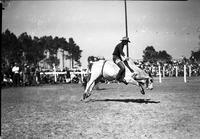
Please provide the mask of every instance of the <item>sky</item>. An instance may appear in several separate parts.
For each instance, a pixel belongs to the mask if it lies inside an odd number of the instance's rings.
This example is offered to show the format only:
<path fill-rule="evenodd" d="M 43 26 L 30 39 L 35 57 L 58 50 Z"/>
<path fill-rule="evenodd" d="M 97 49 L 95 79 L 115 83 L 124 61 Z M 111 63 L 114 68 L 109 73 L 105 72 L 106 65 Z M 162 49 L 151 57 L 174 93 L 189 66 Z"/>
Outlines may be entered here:
<path fill-rule="evenodd" d="M 77 45 L 83 50 L 81 60 L 83 67 L 87 67 L 87 60 L 88 56 L 99 56 L 108 59 L 112 59 L 112 53 L 115 47 L 126 34 L 125 23 L 124 1 L 110 0 L 86 0 L 88 1 L 80 0 L 58 0 L 60 1 L 53 0 L 31 1 L 26 0 L 26 1 L 21 0 L 19 1 L 10 1 L 2 14 L 2 29 L 3 33 L 7 28 L 16 35 L 18 36 L 22 33 L 26 32 L 33 37 L 34 36 L 40 37 L 44 36 L 63 37 L 67 40 L 72 37 Z M 189 0 L 187 1 L 127 1 L 127 15 L 128 33 L 131 43 L 129 43 L 129 56 L 135 59 L 142 59 L 143 51 L 147 46 L 153 46 L 156 51 L 166 50 L 174 59 L 184 56 L 188 58 L 191 54 L 191 51 L 197 51 L 199 47 L 200 25 L 200 0 Z M 124 51 L 126 54 L 126 47 Z"/>

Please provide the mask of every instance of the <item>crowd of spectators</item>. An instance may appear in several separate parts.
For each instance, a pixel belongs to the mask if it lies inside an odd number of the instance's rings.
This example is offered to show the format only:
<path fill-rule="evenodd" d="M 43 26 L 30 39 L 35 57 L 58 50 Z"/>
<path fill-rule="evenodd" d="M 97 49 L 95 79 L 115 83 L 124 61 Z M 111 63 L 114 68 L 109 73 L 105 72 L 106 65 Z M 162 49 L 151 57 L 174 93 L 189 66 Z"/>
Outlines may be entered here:
<path fill-rule="evenodd" d="M 51 74 L 47 74 L 47 71 L 42 70 L 39 66 L 35 66 L 34 64 L 30 65 L 24 64 L 25 65 L 20 65 L 17 63 L 12 64 L 14 65 L 7 66 L 4 64 L 2 64 L 1 77 L 1 85 L 2 87 L 9 86 L 15 86 L 13 87 L 22 86 L 34 86 L 42 84 L 46 84 L 65 83 L 79 83 L 81 79 L 81 75 L 76 75 L 74 74 L 71 78 L 71 73 L 72 71 L 66 69 L 64 70 L 65 74 L 58 74 L 56 77 L 56 81 L 55 79 L 55 75 Z M 175 61 L 171 63 L 165 64 L 153 64 L 146 62 L 146 63 L 138 61 L 135 61 L 135 64 L 142 69 L 143 69 L 147 72 L 151 73 L 153 77 L 155 77 L 159 75 L 159 65 L 161 66 L 160 71 L 162 75 L 162 76 L 169 77 L 183 76 L 184 73 L 183 68 L 184 64 L 183 62 Z M 200 76 L 200 64 L 196 63 L 192 63 L 188 64 L 189 63 L 186 64 L 187 70 L 187 76 Z"/>
<path fill-rule="evenodd" d="M 171 77 L 184 76 L 184 65 L 186 65 L 186 72 L 187 76 L 200 76 L 200 64 L 199 64 L 196 62 L 190 63 L 186 63 L 182 61 L 174 61 L 170 63 L 161 63 L 151 64 L 148 62 L 145 63 L 141 62 L 137 61 L 139 62 L 135 62 L 136 65 L 147 72 L 149 72 L 151 73 L 153 77 L 159 76 L 159 65 L 160 67 L 160 72 L 163 77 Z"/>
<path fill-rule="evenodd" d="M 69 70 L 64 70 L 62 71 L 66 74 L 60 74 L 56 75 L 56 82 L 54 74 L 46 74 L 54 71 L 48 70 L 44 70 L 39 67 L 40 66 L 36 66 L 33 64 L 29 65 L 27 64 L 19 65 L 18 63 L 14 63 L 9 66 L 7 66 L 4 64 L 2 64 L 1 77 L 1 86 L 3 87 L 7 87 L 11 86 L 15 87 L 22 86 L 36 86 L 42 84 L 46 84 L 65 83 L 78 83 L 80 77 L 74 76 L 71 79 L 71 75 Z"/>

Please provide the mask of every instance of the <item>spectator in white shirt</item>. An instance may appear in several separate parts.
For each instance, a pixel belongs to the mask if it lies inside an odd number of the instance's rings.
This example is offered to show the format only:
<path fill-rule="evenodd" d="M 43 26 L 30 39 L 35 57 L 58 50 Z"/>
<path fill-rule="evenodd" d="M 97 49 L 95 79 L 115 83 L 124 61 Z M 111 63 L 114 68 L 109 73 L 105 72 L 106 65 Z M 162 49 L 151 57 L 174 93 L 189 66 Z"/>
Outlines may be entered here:
<path fill-rule="evenodd" d="M 19 86 L 20 84 L 20 77 L 19 70 L 20 70 L 18 65 L 16 62 L 13 68 L 12 69 L 13 74 L 14 72 L 13 79 L 14 86 Z"/>

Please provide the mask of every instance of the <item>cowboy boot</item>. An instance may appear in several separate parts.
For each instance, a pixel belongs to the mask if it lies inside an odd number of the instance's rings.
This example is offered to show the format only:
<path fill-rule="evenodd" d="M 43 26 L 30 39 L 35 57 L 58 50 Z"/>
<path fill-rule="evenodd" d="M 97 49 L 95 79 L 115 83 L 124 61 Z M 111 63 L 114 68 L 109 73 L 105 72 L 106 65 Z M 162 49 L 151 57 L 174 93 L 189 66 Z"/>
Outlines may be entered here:
<path fill-rule="evenodd" d="M 122 82 L 127 85 L 128 84 L 124 78 L 123 78 L 121 74 L 118 74 L 116 78 L 117 81 Z"/>

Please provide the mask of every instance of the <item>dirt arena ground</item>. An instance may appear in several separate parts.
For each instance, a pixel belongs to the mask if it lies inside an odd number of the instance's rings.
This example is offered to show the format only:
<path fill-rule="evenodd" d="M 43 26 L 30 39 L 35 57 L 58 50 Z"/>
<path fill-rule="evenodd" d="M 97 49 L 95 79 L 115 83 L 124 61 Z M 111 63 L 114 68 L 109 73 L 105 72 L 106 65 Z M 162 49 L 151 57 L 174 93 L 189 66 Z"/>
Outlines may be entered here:
<path fill-rule="evenodd" d="M 136 86 L 119 84 L 115 83 L 109 84 L 99 84 L 100 90 L 93 90 L 93 94 L 86 103 L 79 100 L 82 96 L 83 89 L 80 84 L 45 85 L 37 87 L 13 88 L 6 88 L 1 90 L 1 137 L 6 139 L 27 138 L 59 138 L 80 139 L 84 138 L 91 139 L 107 138 L 124 139 L 200 139 L 200 77 L 189 78 L 187 83 L 183 83 L 183 78 L 166 78 L 162 80 L 162 83 L 158 83 L 158 79 L 155 79 L 154 86 L 154 90 L 150 91 L 146 91 L 146 95 L 140 94 L 139 90 Z"/>

